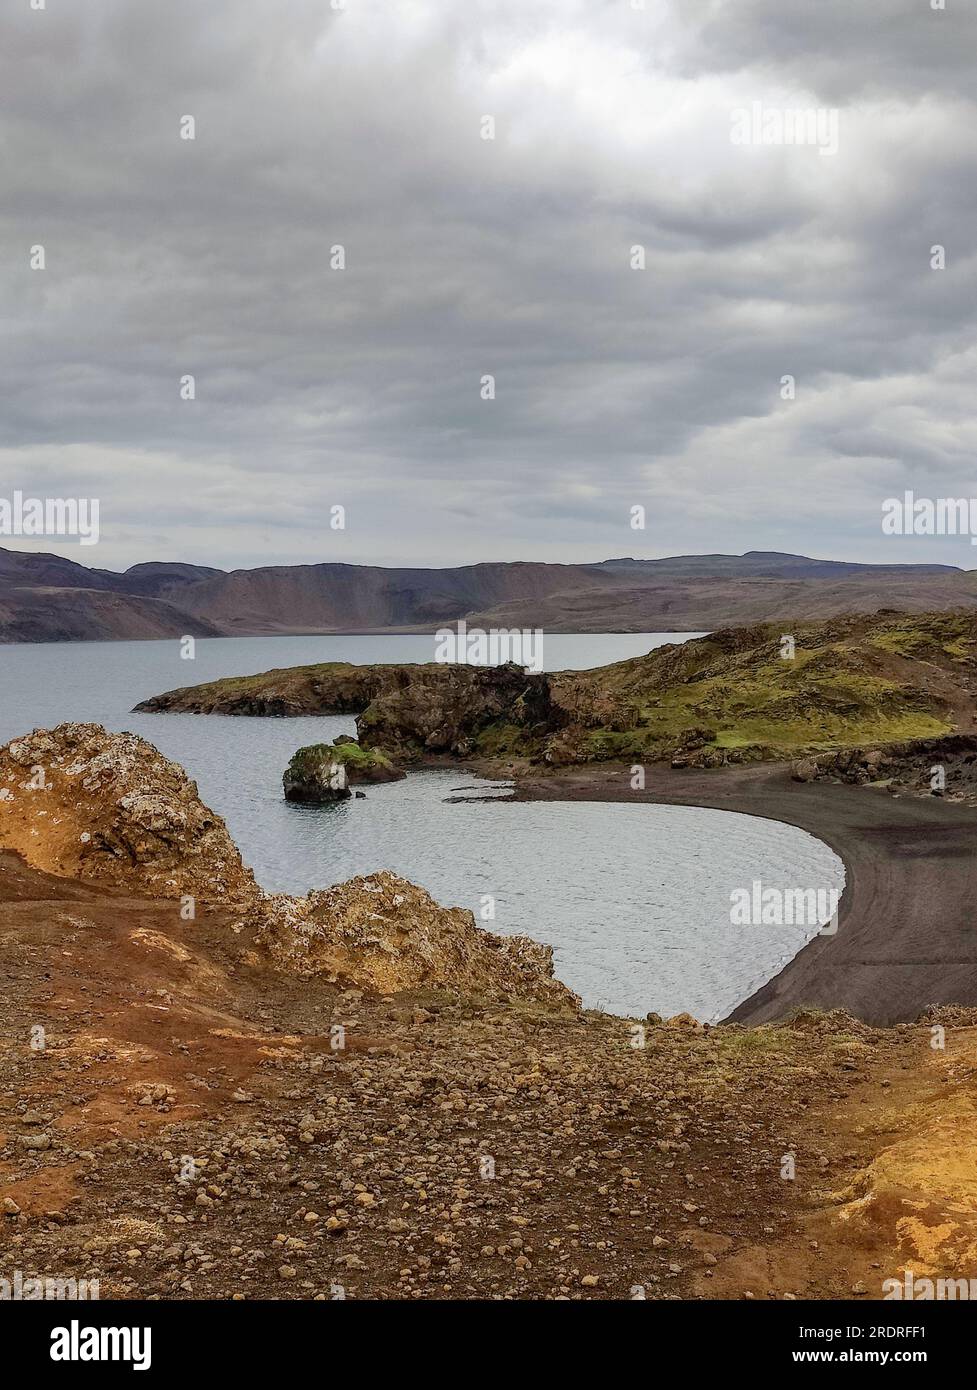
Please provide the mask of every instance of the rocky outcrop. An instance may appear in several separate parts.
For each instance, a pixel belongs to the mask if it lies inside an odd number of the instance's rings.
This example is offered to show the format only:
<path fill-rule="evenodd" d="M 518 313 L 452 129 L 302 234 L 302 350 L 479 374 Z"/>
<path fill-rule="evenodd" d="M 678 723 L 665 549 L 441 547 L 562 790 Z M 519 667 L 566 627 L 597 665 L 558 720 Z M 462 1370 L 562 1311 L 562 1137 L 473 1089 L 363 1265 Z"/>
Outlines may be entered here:
<path fill-rule="evenodd" d="M 37 730 L 0 748 L 0 843 L 19 852 L 33 866 L 58 875 L 93 880 L 121 888 L 170 897 L 189 895 L 202 899 L 251 903 L 259 891 L 220 817 L 201 804 L 195 782 L 147 742 L 129 733 L 108 733 L 97 724 L 65 723 L 50 731 Z"/>
<path fill-rule="evenodd" d="M 229 678 L 168 691 L 139 703 L 132 712 L 151 713 L 167 712 L 280 717 L 308 715 L 360 714 L 394 673 L 408 668 L 382 665 L 358 666 L 348 663 L 324 663 L 310 666 L 273 670 L 252 676 Z"/>
<path fill-rule="evenodd" d="M 494 752 L 503 741 L 507 751 L 515 751 L 521 739 L 530 745 L 563 721 L 561 713 L 553 704 L 548 676 L 527 673 L 523 668 L 510 663 L 494 667 L 459 664 L 433 664 L 401 668 L 386 682 L 356 722 L 362 745 L 369 747 L 380 746 L 407 760 L 426 754 L 446 754 L 463 757 L 489 748 Z"/>
<path fill-rule="evenodd" d="M 109 733 L 96 724 L 71 724 L 31 733 L 0 748 L 0 847 L 15 850 L 34 868 L 61 877 L 95 881 L 112 889 L 163 899 L 187 896 L 234 909 L 237 930 L 250 929 L 259 956 L 279 969 L 303 975 L 331 974 L 365 988 L 389 992 L 424 987 L 486 999 L 535 1001 L 547 1007 L 576 1008 L 577 998 L 553 977 L 552 949 L 522 937 L 499 937 L 478 928 L 470 911 L 439 906 L 426 891 L 386 872 L 310 893 L 304 898 L 264 894 L 243 862 L 222 819 L 201 803 L 194 781 L 143 739 L 127 733 Z M 354 744 L 339 744 L 340 751 L 362 753 Z"/>
<path fill-rule="evenodd" d="M 350 798 L 351 787 L 360 783 L 382 783 L 402 779 L 407 774 L 379 750 L 362 748 L 351 738 L 341 736 L 335 743 L 311 745 L 301 748 L 294 754 L 283 776 L 283 789 L 286 800 L 310 804 L 324 804 Z"/>
<path fill-rule="evenodd" d="M 339 663 L 266 672 L 256 676 L 225 679 L 163 693 L 136 705 L 136 712 L 218 713 L 228 715 L 269 716 L 356 714 L 360 743 L 365 748 L 388 750 L 395 760 L 409 761 L 430 753 L 464 756 L 477 752 L 539 752 L 542 738 L 567 723 L 567 712 L 553 701 L 548 675 L 530 674 L 513 664 L 495 667 L 433 663 L 360 667 Z"/>
<path fill-rule="evenodd" d="M 522 936 L 501 937 L 478 928 L 470 911 L 439 906 L 426 891 L 385 870 L 298 898 L 276 895 L 257 904 L 248 919 L 257 945 L 279 968 L 301 975 L 321 975 L 354 982 L 386 994 L 433 986 L 492 1001 L 523 999 L 565 1009 L 579 1008 L 579 999 L 553 977 L 552 949 Z"/>
<path fill-rule="evenodd" d="M 357 667 L 342 662 L 267 672 L 256 676 L 225 679 L 167 692 L 136 705 L 137 712 L 186 712 L 252 716 L 331 715 L 355 713 L 361 747 L 389 752 L 394 761 L 412 761 L 426 755 L 468 756 L 477 753 L 539 754 L 543 738 L 568 722 L 566 711 L 552 701 L 549 676 L 527 673 L 514 664 L 494 667 L 432 663 Z"/>
<path fill-rule="evenodd" d="M 893 789 L 972 800 L 977 796 L 977 735 L 952 734 L 943 737 L 900 741 L 873 748 L 858 747 L 800 760 L 792 765 L 791 774 L 795 781 L 829 781 L 860 785 L 875 782 L 884 783 Z"/>

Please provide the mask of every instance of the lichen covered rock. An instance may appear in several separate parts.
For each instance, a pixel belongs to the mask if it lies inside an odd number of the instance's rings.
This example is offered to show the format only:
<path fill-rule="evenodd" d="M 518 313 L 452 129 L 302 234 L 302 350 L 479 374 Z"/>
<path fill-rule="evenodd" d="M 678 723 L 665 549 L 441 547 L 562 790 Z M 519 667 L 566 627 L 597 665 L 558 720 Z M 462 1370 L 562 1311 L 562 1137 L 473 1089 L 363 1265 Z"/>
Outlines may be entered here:
<path fill-rule="evenodd" d="M 524 999 L 570 1010 L 580 1005 L 576 996 L 553 977 L 552 949 L 522 936 L 502 937 L 478 928 L 470 910 L 440 907 L 425 890 L 385 870 L 298 898 L 280 894 L 263 899 L 251 913 L 247 923 L 255 930 L 255 944 L 279 967 L 301 975 L 332 975 L 384 993 L 432 987 L 492 1000 Z"/>
<path fill-rule="evenodd" d="M 128 733 L 109 733 L 98 724 L 64 723 L 49 731 L 37 730 L 0 748 L 0 845 L 18 851 L 30 865 L 56 875 L 93 880 L 121 888 L 168 897 L 194 896 L 199 899 L 250 904 L 259 892 L 222 820 L 201 802 L 195 782 L 142 738 Z"/>

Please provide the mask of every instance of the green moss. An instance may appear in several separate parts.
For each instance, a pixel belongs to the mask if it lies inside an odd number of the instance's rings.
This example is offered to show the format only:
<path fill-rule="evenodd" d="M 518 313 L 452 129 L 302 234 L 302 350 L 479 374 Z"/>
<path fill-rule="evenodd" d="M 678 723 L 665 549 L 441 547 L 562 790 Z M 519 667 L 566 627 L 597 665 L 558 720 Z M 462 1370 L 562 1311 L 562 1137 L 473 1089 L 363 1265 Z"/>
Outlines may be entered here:
<path fill-rule="evenodd" d="M 717 1028 L 710 1033 L 710 1040 L 716 1047 L 721 1056 L 736 1057 L 744 1055 L 758 1055 L 781 1054 L 789 1050 L 792 1040 L 781 1028 L 768 1025 L 762 1025 L 745 1031 L 735 1028 Z"/>
<path fill-rule="evenodd" d="M 289 769 L 301 774 L 311 771 L 325 764 L 340 765 L 363 771 L 376 768 L 392 771 L 396 769 L 390 758 L 379 750 L 362 748 L 358 743 L 344 744 L 318 744 L 305 746 L 296 751 L 289 763 Z"/>
<path fill-rule="evenodd" d="M 530 755 L 535 749 L 536 743 L 526 728 L 504 721 L 495 721 L 484 728 L 475 736 L 474 745 L 479 755 L 486 757 L 518 757 Z"/>
<path fill-rule="evenodd" d="M 946 614 L 903 618 L 890 621 L 885 628 L 873 634 L 870 640 L 871 645 L 881 650 L 912 660 L 947 657 L 954 661 L 966 660 L 974 656 L 974 632 L 972 620 L 961 614 Z"/>
<path fill-rule="evenodd" d="M 578 744 L 583 759 L 623 758 L 680 749 L 690 729 L 715 729 L 710 746 L 721 751 L 754 747 L 770 756 L 793 756 L 799 752 L 937 736 L 954 730 L 951 704 L 933 691 L 941 689 L 931 666 L 951 668 L 961 661 L 973 662 L 976 629 L 973 619 L 961 614 L 895 615 L 843 618 L 822 624 L 780 624 L 723 633 L 581 675 L 567 707 L 573 712 L 588 694 L 596 708 L 627 700 L 637 711 L 637 727 L 623 734 L 592 727 Z M 780 636 L 790 630 L 797 640 L 794 659 L 782 660 Z M 560 679 L 573 688 L 572 672 Z"/>
<path fill-rule="evenodd" d="M 728 749 L 744 747 L 754 742 L 755 739 L 734 729 L 720 730 L 712 745 L 721 749 Z"/>

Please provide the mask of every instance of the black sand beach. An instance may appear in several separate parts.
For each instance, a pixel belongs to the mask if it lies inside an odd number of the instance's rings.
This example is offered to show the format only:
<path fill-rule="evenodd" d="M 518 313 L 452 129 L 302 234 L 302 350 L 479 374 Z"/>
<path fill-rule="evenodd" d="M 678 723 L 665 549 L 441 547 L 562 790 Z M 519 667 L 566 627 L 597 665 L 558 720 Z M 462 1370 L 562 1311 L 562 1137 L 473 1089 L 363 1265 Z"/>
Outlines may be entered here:
<path fill-rule="evenodd" d="M 895 797 L 878 788 L 792 781 L 784 764 L 764 764 L 708 771 L 648 767 L 643 791 L 631 790 L 629 768 L 604 764 L 570 768 L 517 780 L 515 799 L 631 801 L 705 806 L 761 816 L 801 827 L 828 844 L 845 863 L 846 879 L 837 934 L 815 937 L 779 974 L 732 1012 L 728 1021 L 755 1024 L 781 1019 L 800 1007 L 843 1008 L 868 1023 L 879 1025 L 913 1021 L 931 1004 L 977 1005 L 977 809 L 935 798 Z"/>

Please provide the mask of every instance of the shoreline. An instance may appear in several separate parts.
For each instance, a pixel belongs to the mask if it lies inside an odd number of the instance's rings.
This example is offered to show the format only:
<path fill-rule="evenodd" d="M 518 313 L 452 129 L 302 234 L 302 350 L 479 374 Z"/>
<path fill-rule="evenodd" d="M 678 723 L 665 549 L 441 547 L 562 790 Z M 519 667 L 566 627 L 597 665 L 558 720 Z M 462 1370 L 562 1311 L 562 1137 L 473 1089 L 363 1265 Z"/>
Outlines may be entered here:
<path fill-rule="evenodd" d="M 864 1022 L 879 1026 L 914 1021 L 929 1005 L 977 1006 L 977 932 L 972 905 L 977 897 L 977 809 L 937 798 L 897 797 L 874 787 L 794 782 L 785 763 L 761 763 L 711 770 L 646 767 L 644 789 L 631 790 L 629 765 L 593 764 L 516 777 L 513 800 L 637 802 L 697 806 L 732 811 L 791 824 L 816 836 L 842 859 L 846 876 L 836 936 L 814 936 L 784 968 L 722 1020 L 750 1025 L 780 1021 L 798 1008 L 845 1009 Z"/>

